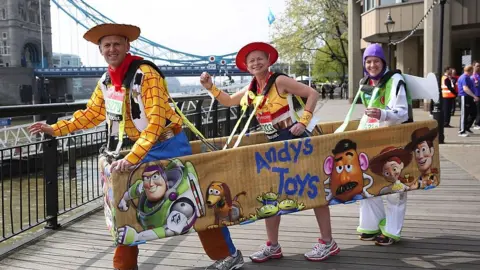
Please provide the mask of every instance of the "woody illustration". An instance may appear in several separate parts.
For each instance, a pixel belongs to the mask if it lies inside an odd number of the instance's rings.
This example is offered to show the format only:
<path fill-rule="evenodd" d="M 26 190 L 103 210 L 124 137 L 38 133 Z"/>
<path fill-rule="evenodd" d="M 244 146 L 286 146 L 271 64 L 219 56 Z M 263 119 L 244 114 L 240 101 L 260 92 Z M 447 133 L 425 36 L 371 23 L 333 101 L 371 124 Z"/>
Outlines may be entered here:
<path fill-rule="evenodd" d="M 406 145 L 405 148 L 408 151 L 414 153 L 414 157 L 421 175 L 418 179 L 418 189 L 428 189 L 436 187 L 439 183 L 438 174 L 438 168 L 432 168 L 434 153 L 435 155 L 435 150 L 433 142 L 438 134 L 438 128 L 430 129 L 426 128 L 428 127 L 423 127 L 414 131 L 411 135 L 411 142 Z"/>
<path fill-rule="evenodd" d="M 405 191 L 411 189 L 410 187 L 413 183 L 413 177 L 409 177 L 406 174 L 403 178 L 400 173 L 409 165 L 412 159 L 412 156 L 410 152 L 401 148 L 399 148 L 392 146 L 390 146 L 383 149 L 380 154 L 374 157 L 370 161 L 370 168 L 373 173 L 383 176 L 390 184 L 380 190 L 379 195 Z"/>

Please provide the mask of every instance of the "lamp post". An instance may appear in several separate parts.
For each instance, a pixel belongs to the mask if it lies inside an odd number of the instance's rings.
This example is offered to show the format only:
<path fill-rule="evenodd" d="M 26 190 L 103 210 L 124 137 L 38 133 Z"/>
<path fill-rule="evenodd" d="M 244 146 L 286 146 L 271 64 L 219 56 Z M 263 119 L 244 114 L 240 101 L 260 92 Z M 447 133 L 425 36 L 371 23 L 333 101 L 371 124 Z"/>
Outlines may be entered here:
<path fill-rule="evenodd" d="M 437 120 L 438 129 L 438 133 L 439 143 L 442 144 L 444 143 L 444 123 L 443 104 L 444 100 L 443 99 L 441 88 L 442 65 L 443 55 L 443 45 L 444 23 L 444 12 L 446 0 L 440 0 L 440 19 L 439 32 L 440 30 L 439 36 L 437 61 L 437 76 L 438 86 L 439 102 L 434 104 L 434 107 L 432 113 L 435 120 Z"/>
<path fill-rule="evenodd" d="M 311 67 L 313 60 L 312 62 L 313 58 L 311 50 L 308 54 L 308 77 L 309 87 L 311 87 L 312 83 L 312 71 Z"/>
<path fill-rule="evenodd" d="M 392 65 L 391 54 L 391 33 L 393 32 L 395 24 L 395 21 L 392 20 L 391 14 L 392 13 L 388 12 L 387 18 L 384 24 L 387 30 L 388 38 L 388 64 L 391 68 Z"/>

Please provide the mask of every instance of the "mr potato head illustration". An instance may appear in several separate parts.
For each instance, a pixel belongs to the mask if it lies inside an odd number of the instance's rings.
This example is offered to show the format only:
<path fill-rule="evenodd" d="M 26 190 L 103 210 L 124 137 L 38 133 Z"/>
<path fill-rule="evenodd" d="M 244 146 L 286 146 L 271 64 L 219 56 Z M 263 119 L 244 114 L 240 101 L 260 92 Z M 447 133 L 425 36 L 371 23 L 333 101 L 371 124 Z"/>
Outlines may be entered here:
<path fill-rule="evenodd" d="M 438 168 L 432 168 L 433 162 L 433 158 L 435 154 L 435 148 L 433 143 L 438 133 L 438 128 L 430 129 L 426 127 L 422 127 L 414 131 L 411 135 L 411 142 L 406 145 L 404 148 L 410 152 L 413 152 L 416 163 L 421 175 L 418 179 L 418 189 L 430 189 L 435 187 L 439 185 L 438 172 Z"/>
<path fill-rule="evenodd" d="M 368 157 L 365 153 L 357 151 L 357 144 L 349 139 L 343 139 L 337 143 L 335 147 L 332 151 L 332 155 L 327 157 L 324 162 L 324 173 L 329 176 L 324 182 L 326 195 L 326 200 L 330 202 L 329 204 L 332 205 L 342 203 L 351 203 L 364 198 L 374 197 L 366 190 L 373 185 L 373 178 L 369 175 L 366 172 L 369 166 L 369 162 Z"/>

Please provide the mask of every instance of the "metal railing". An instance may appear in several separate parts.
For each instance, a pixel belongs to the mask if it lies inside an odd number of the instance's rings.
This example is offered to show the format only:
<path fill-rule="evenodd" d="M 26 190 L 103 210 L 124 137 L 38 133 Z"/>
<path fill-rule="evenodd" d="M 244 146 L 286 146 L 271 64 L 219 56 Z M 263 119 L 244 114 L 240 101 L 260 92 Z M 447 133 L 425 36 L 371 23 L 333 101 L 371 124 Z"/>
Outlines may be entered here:
<path fill-rule="evenodd" d="M 96 128 L 84 131 L 78 134 L 71 134 L 62 137 L 40 136 L 33 136 L 32 141 L 22 144 L 9 147 L 0 146 L 0 191 L 2 198 L 0 203 L 1 223 L 0 244 L 9 239 L 20 234 L 37 228 L 41 229 L 40 225 L 45 223 L 45 228 L 54 229 L 59 227 L 59 217 L 68 213 L 102 197 L 103 191 L 97 171 L 99 149 L 107 142 L 107 129 Z M 219 105 L 216 101 L 212 103 L 210 96 L 186 96 L 174 98 L 178 107 L 182 109 L 184 102 L 195 102 L 194 110 L 184 112 L 187 118 L 208 138 L 220 137 L 229 135 L 239 116 L 240 107 L 227 108 Z M 45 119 L 48 124 L 54 123 L 61 117 L 76 110 L 85 108 L 86 103 L 64 103 L 18 106 L 6 106 L 0 107 L 0 117 L 36 116 L 41 119 Z M 196 140 L 195 136 L 189 129 L 185 128 L 185 132 L 190 140 Z M 126 139 L 123 145 L 127 150 L 134 143 Z M 258 123 L 254 120 L 251 125 L 253 130 L 258 127 Z M 243 126 L 246 121 L 246 116 L 242 121 Z"/>

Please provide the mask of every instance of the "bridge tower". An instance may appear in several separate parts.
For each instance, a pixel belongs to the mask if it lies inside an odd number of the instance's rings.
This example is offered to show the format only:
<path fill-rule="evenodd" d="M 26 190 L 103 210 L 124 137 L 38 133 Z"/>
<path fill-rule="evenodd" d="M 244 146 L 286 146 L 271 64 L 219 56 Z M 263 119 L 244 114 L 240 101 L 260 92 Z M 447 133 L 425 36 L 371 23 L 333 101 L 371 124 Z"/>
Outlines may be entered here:
<path fill-rule="evenodd" d="M 52 40 L 50 10 L 50 0 L 0 0 L 0 58 L 1 56 L 0 66 L 7 67 L 22 67 L 37 68 L 41 67 L 42 61 L 42 54 L 41 43 L 43 43 L 43 54 L 44 66 L 47 67 L 51 64 L 52 46 Z M 38 6 L 41 1 L 42 7 Z M 43 31 L 40 31 L 42 26 Z"/>
<path fill-rule="evenodd" d="M 37 85 L 33 73 L 33 69 L 42 67 L 42 53 L 43 55 L 43 66 L 47 67 L 51 66 L 52 58 L 52 37 L 50 7 L 50 0 L 0 0 L 0 94 L 2 98 L 0 101 L 0 105 L 5 105 L 28 104 L 33 102 L 33 97 L 35 97 L 35 102 L 41 102 L 40 94 L 44 93 L 41 88 L 37 95 Z"/>

